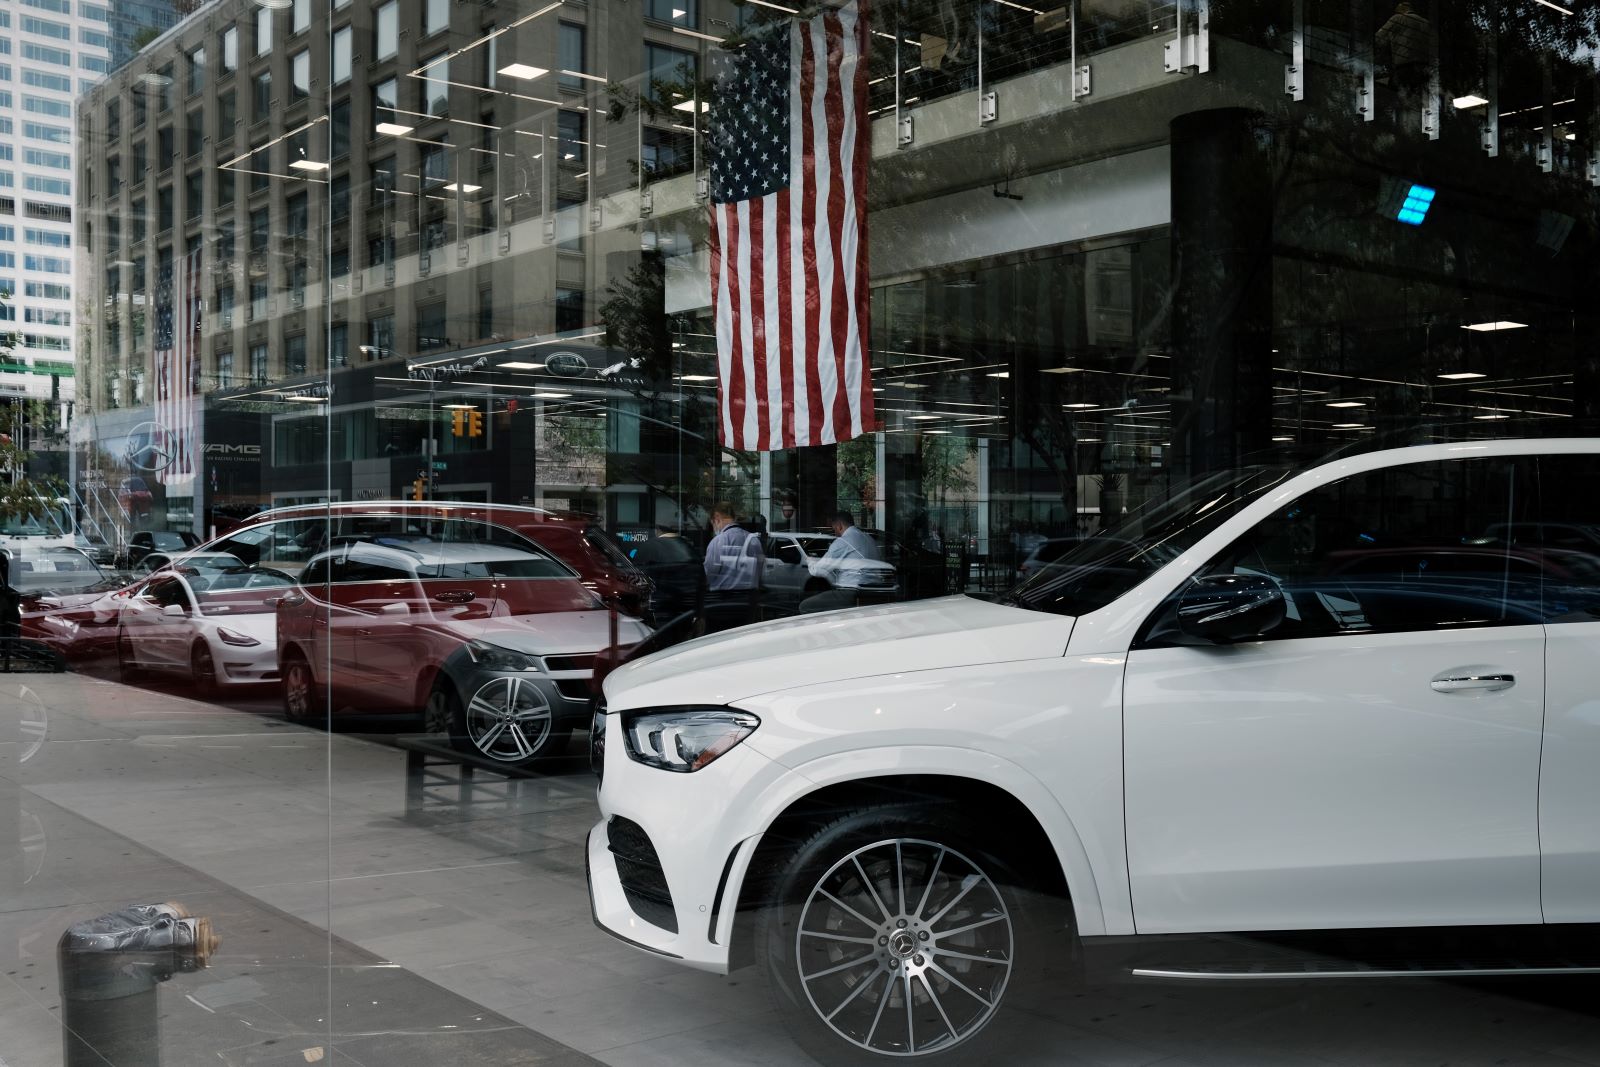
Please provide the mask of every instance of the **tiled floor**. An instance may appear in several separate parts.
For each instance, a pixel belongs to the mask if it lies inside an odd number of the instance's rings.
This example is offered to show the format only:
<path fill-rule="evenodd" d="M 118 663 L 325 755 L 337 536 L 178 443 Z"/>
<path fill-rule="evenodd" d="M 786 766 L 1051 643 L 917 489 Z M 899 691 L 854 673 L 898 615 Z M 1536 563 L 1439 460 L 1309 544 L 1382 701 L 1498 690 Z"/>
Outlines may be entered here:
<path fill-rule="evenodd" d="M 211 971 L 175 977 L 161 993 L 168 1064 L 384 1063 L 581 1063 L 585 1054 L 612 1065 L 802 1065 L 752 971 L 721 977 L 690 972 L 631 950 L 593 928 L 584 888 L 581 843 L 594 818 L 592 782 L 578 757 L 549 777 L 507 782 L 489 774 L 464 788 L 450 770 L 421 790 L 389 725 L 380 741 L 287 726 L 264 699 L 240 702 L 236 710 L 83 676 L 0 680 L 0 726 L 19 717 L 17 686 L 25 680 L 50 708 L 44 744 L 0 743 L 0 827 L 8 805 L 20 810 L 16 843 L 0 836 L 0 1063 L 33 1067 L 61 1062 L 52 946 L 68 923 L 132 901 L 180 899 L 215 918 L 226 944 Z M 1565 981 L 1228 988 L 1125 986 L 1044 991 L 1022 1007 L 1038 1050 L 1014 1063 L 1114 1067 L 1213 1065 L 1600 1065 L 1600 982 Z"/>

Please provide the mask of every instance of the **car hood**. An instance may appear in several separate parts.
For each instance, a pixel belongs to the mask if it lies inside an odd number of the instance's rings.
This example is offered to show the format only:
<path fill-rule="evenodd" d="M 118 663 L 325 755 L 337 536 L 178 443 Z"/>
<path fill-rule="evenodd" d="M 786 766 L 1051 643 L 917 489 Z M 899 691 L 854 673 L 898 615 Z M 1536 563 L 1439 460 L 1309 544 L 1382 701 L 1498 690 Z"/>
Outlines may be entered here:
<path fill-rule="evenodd" d="M 608 676 L 604 688 L 610 707 L 625 708 L 686 703 L 725 703 L 785 689 L 857 678 L 999 662 L 1063 656 L 1074 619 L 991 603 L 963 596 L 953 597 L 803 616 L 741 628 L 682 644 L 620 667 Z"/>
<path fill-rule="evenodd" d="M 610 613 L 601 611 L 577 611 L 573 612 L 555 612 L 444 622 L 441 627 L 462 640 L 480 640 L 512 650 L 537 655 L 594 653 L 610 646 Z M 637 619 L 620 615 L 617 620 L 617 641 L 624 646 L 635 644 L 650 633 L 650 629 Z"/>

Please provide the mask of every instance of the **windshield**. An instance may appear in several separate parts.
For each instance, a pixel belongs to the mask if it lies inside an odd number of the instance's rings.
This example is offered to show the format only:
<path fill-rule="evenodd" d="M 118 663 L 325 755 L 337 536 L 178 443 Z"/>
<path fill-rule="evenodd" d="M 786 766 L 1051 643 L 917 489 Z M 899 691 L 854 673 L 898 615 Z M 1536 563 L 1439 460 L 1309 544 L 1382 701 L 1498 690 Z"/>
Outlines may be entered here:
<path fill-rule="evenodd" d="M 20 593 L 30 594 L 48 591 L 63 592 L 83 591 L 100 583 L 105 578 L 102 572 L 83 552 L 67 547 L 12 550 L 9 554 L 9 585 Z"/>
<path fill-rule="evenodd" d="M 795 539 L 808 557 L 820 558 L 825 555 L 834 539 L 830 537 L 801 537 Z"/>
<path fill-rule="evenodd" d="M 1246 503 L 1286 480 L 1293 472 L 1282 467 L 1257 467 L 1209 475 L 1178 486 L 1165 496 L 1150 500 L 1115 527 L 1075 544 L 1057 559 L 1011 590 L 1001 602 L 1028 609 L 1079 616 L 1110 604 L 1190 548 L 1240 510 Z"/>

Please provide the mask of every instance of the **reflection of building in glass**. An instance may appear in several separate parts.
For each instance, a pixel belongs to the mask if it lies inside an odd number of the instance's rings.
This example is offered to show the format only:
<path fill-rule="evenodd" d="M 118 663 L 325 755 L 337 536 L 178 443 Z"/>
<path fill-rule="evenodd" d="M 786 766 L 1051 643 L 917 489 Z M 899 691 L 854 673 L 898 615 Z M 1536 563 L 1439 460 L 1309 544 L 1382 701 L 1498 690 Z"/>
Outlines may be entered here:
<path fill-rule="evenodd" d="M 1170 6 L 1081 0 L 1075 33 L 1069 9 L 969 2 L 927 9 L 876 35 L 870 64 L 872 356 L 883 433 L 844 446 L 758 455 L 721 452 L 711 411 L 716 385 L 701 192 L 714 40 L 788 17 L 775 6 L 617 5 L 454 5 L 396 0 L 264 6 L 217 1 L 145 49 L 179 89 L 158 100 L 130 69 L 85 98 L 80 235 L 92 245 L 93 364 L 81 386 L 103 440 L 125 434 L 159 403 L 154 329 L 174 265 L 198 255 L 204 307 L 197 351 L 204 408 L 201 474 L 168 507 L 204 527 L 273 502 L 408 495 L 537 503 L 601 512 L 611 526 L 696 526 L 722 496 L 775 527 L 814 528 L 837 502 L 904 544 L 964 545 L 1001 575 L 1032 545 L 1106 524 L 1184 475 L 1272 453 L 1315 453 L 1383 437 L 1551 432 L 1600 405 L 1600 384 L 1587 359 L 1593 250 L 1595 126 L 1593 67 L 1541 43 L 1531 3 L 1490 38 L 1472 18 L 1419 3 L 1394 31 L 1343 8 L 1297 19 L 1289 4 L 1216 6 L 1206 34 Z M 1400 218 L 1390 190 L 1434 189 L 1422 222 Z M 452 411 L 480 411 L 483 434 L 457 435 Z M 259 446 L 258 467 L 228 455 L 211 448 Z"/>
<path fill-rule="evenodd" d="M 111 55 L 112 70 L 123 66 L 147 43 L 174 26 L 180 17 L 195 9 L 197 4 L 192 0 L 109 0 L 110 16 L 108 22 L 112 38 Z"/>

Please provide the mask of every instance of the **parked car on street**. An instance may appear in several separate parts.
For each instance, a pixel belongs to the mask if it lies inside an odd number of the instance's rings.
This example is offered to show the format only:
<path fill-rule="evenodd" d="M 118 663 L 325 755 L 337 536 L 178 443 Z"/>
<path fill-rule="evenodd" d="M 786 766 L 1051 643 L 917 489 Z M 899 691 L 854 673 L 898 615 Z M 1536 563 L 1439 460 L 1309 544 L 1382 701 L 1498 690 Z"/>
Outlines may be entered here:
<path fill-rule="evenodd" d="M 602 811 L 586 847 L 593 915 L 601 928 L 655 955 L 714 972 L 754 961 L 796 1038 L 822 1063 L 993 1062 L 1021 1022 L 1013 1003 L 1081 959 L 1095 976 L 1192 981 L 1480 975 L 1578 967 L 1539 938 L 1546 925 L 1600 923 L 1600 738 L 1593 665 L 1600 656 L 1600 576 L 1593 553 L 1495 541 L 1490 530 L 1600 520 L 1600 440 L 1496 441 L 1481 437 L 1466 445 L 1443 444 L 1350 455 L 1306 471 L 1268 466 L 1214 474 L 1139 507 L 1105 536 L 1086 539 L 995 602 L 959 596 L 773 622 L 689 642 L 621 666 L 609 675 L 590 739 Z"/>
<path fill-rule="evenodd" d="M 201 546 L 206 550 L 228 552 L 251 564 L 262 563 L 294 575 L 330 542 L 328 537 L 359 536 L 371 527 L 388 531 L 396 518 L 402 518 L 409 529 L 422 531 L 453 520 L 481 523 L 503 535 L 533 541 L 577 572 L 581 582 L 598 595 L 605 605 L 637 618 L 648 614 L 652 583 L 594 520 L 578 514 L 511 505 L 404 501 L 374 501 L 282 508 L 255 514 L 230 532 Z"/>
<path fill-rule="evenodd" d="M 528 538 L 475 518 L 386 513 L 379 511 L 344 523 L 329 548 L 312 557 L 299 573 L 296 588 L 278 603 L 278 642 L 286 715 L 297 722 L 320 718 L 331 709 L 423 715 L 427 732 L 446 736 L 461 751 L 506 765 L 526 767 L 560 750 L 574 726 L 587 726 L 591 708 L 590 682 L 600 653 L 638 643 L 651 632 L 641 621 L 611 613 L 568 566 Z"/>
<path fill-rule="evenodd" d="M 195 570 L 214 571 L 245 567 L 245 563 L 232 553 L 193 550 L 178 552 L 155 551 L 145 555 L 133 569 L 135 575 L 147 575 L 175 565 Z"/>
<path fill-rule="evenodd" d="M 63 546 L 13 544 L 4 549 L 6 560 L 4 590 L 6 614 L 15 613 L 8 623 L 25 642 L 37 642 L 68 660 L 76 660 L 109 648 L 115 634 L 115 623 L 120 607 L 119 594 L 126 584 L 100 568 L 81 550 Z"/>
<path fill-rule="evenodd" d="M 199 544 L 199 538 L 190 531 L 138 531 L 129 538 L 122 565 L 128 569 L 135 569 L 147 555 L 158 551 L 165 553 L 169 556 L 195 549 Z"/>
<path fill-rule="evenodd" d="M 278 601 L 294 583 L 287 575 L 268 569 L 239 566 L 199 569 L 180 565 L 159 572 L 130 588 L 122 599 L 117 631 L 118 664 L 125 681 L 150 670 L 189 677 L 198 693 L 208 695 L 224 689 L 278 681 L 276 609 Z"/>
<path fill-rule="evenodd" d="M 878 560 L 851 558 L 823 560 L 836 538 L 830 533 L 777 533 L 770 535 L 766 549 L 766 562 L 763 583 L 765 600 L 774 606 L 794 608 L 805 598 L 836 588 L 853 590 L 867 596 L 890 600 L 895 595 L 897 587 L 896 569 L 892 564 Z"/>

